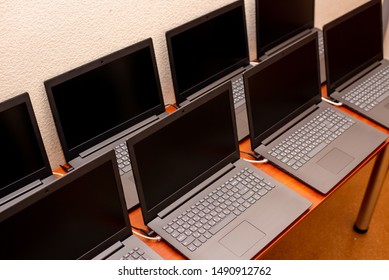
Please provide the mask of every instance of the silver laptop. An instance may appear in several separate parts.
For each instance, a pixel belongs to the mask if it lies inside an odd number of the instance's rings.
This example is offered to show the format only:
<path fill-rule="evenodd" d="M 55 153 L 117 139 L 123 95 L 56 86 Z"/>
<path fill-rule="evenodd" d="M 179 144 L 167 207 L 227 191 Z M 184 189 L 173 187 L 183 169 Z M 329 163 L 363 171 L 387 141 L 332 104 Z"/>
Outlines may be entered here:
<path fill-rule="evenodd" d="M 383 58 L 383 42 L 381 0 L 372 0 L 327 24 L 323 28 L 326 50 L 327 90 L 330 97 L 340 102 L 349 108 L 355 111 L 389 129 L 389 61 Z"/>
<path fill-rule="evenodd" d="M 28 93 L 23 93 L 0 103 L 0 153 L 1 157 L 0 166 L 1 173 L 0 178 L 0 206 L 19 197 L 44 183 L 54 179 L 36 119 Z"/>
<path fill-rule="evenodd" d="M 114 152 L 110 151 L 59 179 L 35 189 L 34 193 L 20 200 L 16 203 L 0 206 L 0 229 L 2 237 L 0 241 L 0 259 L 7 260 L 23 259 L 28 260 L 39 259 L 43 260 L 100 259 L 160 259 L 162 258 L 137 237 L 132 235 L 131 226 L 124 199 L 123 192 Z"/>
<path fill-rule="evenodd" d="M 93 61 L 46 81 L 45 86 L 58 133 L 66 159 L 72 167 L 76 168 L 89 161 L 90 157 L 94 157 L 112 149 L 116 150 L 128 210 L 139 204 L 125 142 L 127 138 L 146 126 L 150 125 L 166 115 L 153 46 L 151 38 L 143 41 Z"/>
<path fill-rule="evenodd" d="M 173 29 L 166 33 L 167 44 L 176 101 L 179 106 L 183 106 L 207 92 L 211 89 L 227 81 L 231 80 L 233 83 L 235 109 L 238 133 L 238 139 L 241 140 L 248 135 L 248 127 L 246 107 L 244 103 L 244 91 L 241 74 L 247 69 L 252 67 L 249 60 L 249 54 L 246 25 L 244 1 L 240 0 L 212 12 Z"/>
<path fill-rule="evenodd" d="M 249 259 L 253 257 L 311 206 L 310 202 L 250 164 L 240 159 L 240 155 L 236 132 L 236 127 L 231 84 L 227 82 L 173 113 L 153 126 L 141 132 L 127 141 L 129 151 L 133 166 L 144 222 L 164 239 L 189 259 Z"/>
<path fill-rule="evenodd" d="M 253 150 L 259 155 L 264 157 L 283 170 L 322 193 L 328 192 L 384 142 L 388 136 L 374 128 L 344 113 L 338 109 L 321 101 L 321 90 L 319 68 L 318 42 L 317 33 L 313 33 L 269 58 L 244 74 L 250 130 L 251 144 Z"/>
<path fill-rule="evenodd" d="M 256 30 L 257 56 L 261 61 L 309 34 L 314 32 L 318 32 L 319 36 L 320 77 L 322 83 L 326 81 L 323 36 L 321 30 L 314 27 L 315 11 L 315 0 L 256 0 Z"/>

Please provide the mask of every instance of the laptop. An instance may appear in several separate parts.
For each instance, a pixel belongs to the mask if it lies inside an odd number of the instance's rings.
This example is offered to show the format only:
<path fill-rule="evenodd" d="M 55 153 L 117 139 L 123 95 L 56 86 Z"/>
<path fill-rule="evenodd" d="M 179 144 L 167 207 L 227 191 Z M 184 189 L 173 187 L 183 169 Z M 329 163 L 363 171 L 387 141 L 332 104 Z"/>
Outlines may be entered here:
<path fill-rule="evenodd" d="M 112 149 L 116 151 L 128 210 L 139 204 L 127 151 L 125 140 L 133 134 L 167 115 L 164 104 L 152 40 L 150 38 L 88 63 L 44 82 L 52 112 L 66 160 L 72 167 L 76 168 L 89 161 L 89 157 L 94 157 Z"/>
<path fill-rule="evenodd" d="M 41 185 L 45 182 L 53 179 L 51 168 L 49 162 L 44 146 L 29 96 L 27 92 L 21 94 L 0 103 L 0 154 L 2 159 L 0 163 L 1 176 L 0 177 L 0 206 L 16 198 Z"/>
<path fill-rule="evenodd" d="M 244 98 L 244 91 L 241 74 L 247 69 L 253 67 L 249 60 L 249 54 L 246 24 L 244 1 L 237 1 L 166 32 L 167 45 L 176 102 L 180 107 L 185 105 L 217 86 L 229 80 L 233 81 L 234 95 L 234 101 L 239 141 L 248 135 L 248 128 L 247 115 Z"/>
<path fill-rule="evenodd" d="M 327 24 L 323 27 L 324 37 L 326 48 L 325 54 L 326 58 L 327 84 L 327 90 L 330 97 L 340 102 L 344 105 L 371 120 L 389 129 L 389 61 L 383 58 L 383 46 L 382 13 L 381 1 L 377 0 L 371 0 L 342 16 Z"/>
<path fill-rule="evenodd" d="M 319 69 L 318 40 L 317 33 L 313 33 L 264 61 L 244 74 L 250 131 L 251 147 L 259 155 L 264 157 L 279 168 L 324 194 L 328 192 L 384 142 L 388 136 L 376 129 L 344 113 L 333 106 L 321 101 L 321 90 Z"/>
<path fill-rule="evenodd" d="M 238 145 L 231 83 L 227 82 L 171 114 L 166 118 L 131 138 L 127 142 L 132 163 L 144 221 L 146 225 L 152 229 L 186 257 L 190 259 L 249 259 L 253 257 L 311 206 L 310 202 L 252 165 L 241 159 Z"/>
<path fill-rule="evenodd" d="M 323 41 L 323 36 L 321 30 L 314 27 L 315 17 L 315 0 L 256 0 L 256 32 L 257 56 L 261 61 L 309 34 L 316 32 L 319 34 L 320 74 L 320 79 L 322 83 L 326 81 L 325 70 L 325 65 Z"/>
<path fill-rule="evenodd" d="M 160 259 L 162 258 L 132 233 L 115 156 L 114 151 L 110 151 L 105 154 L 76 169 L 63 177 L 41 187 L 34 193 L 12 205 L 0 206 L 0 229 L 2 236 L 0 243 L 0 259 L 14 260 L 18 259 L 31 260 L 35 259 L 46 260 L 99 259 Z"/>

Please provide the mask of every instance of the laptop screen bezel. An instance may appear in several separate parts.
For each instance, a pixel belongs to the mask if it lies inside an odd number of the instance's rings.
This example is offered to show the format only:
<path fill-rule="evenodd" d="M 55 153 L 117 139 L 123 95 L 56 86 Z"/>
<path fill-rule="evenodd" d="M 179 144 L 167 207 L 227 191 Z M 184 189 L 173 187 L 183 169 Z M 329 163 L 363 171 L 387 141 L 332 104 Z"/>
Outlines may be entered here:
<path fill-rule="evenodd" d="M 300 40 L 289 47 L 281 51 L 261 62 L 256 66 L 250 69 L 243 74 L 243 77 L 245 89 L 248 118 L 249 125 L 251 146 L 253 150 L 257 148 L 267 138 L 306 110 L 315 105 L 321 102 L 320 66 L 319 64 L 318 41 L 318 33 L 315 32 Z M 267 67 L 293 52 L 302 46 L 309 43 L 314 40 L 316 43 L 316 53 L 317 75 L 318 79 L 317 86 L 317 94 L 304 104 L 265 131 L 258 135 L 254 135 L 254 121 L 253 114 L 257 109 L 253 107 L 250 97 L 250 94 L 257 94 L 255 93 L 250 93 L 248 79 L 256 75 L 260 75 L 260 71 L 265 71 Z M 295 67 L 292 64 L 291 67 Z"/>
<path fill-rule="evenodd" d="M 169 60 L 174 90 L 175 97 L 177 104 L 181 104 L 183 102 L 191 95 L 228 74 L 242 67 L 249 65 L 250 61 L 249 56 L 248 39 L 246 21 L 244 1 L 240 0 L 209 13 L 177 27 L 166 32 L 166 38 Z M 199 25 L 207 22 L 237 8 L 241 8 L 243 23 L 245 41 L 244 39 L 246 56 L 236 63 L 208 78 L 197 84 L 192 86 L 192 87 L 181 92 L 179 90 L 178 80 L 176 67 L 174 61 L 174 53 L 172 45 L 172 39 L 176 36 L 181 34 Z M 231 40 L 234 39 L 232 33 Z"/>
<path fill-rule="evenodd" d="M 126 129 L 152 116 L 162 114 L 165 110 L 164 102 L 155 55 L 152 39 L 148 38 L 135 44 L 90 62 L 48 80 L 44 82 L 49 102 L 59 137 L 66 160 L 69 161 L 77 157 L 82 152 Z M 78 76 L 91 71 L 119 59 L 143 49 L 149 49 L 151 61 L 153 66 L 153 70 L 155 74 L 156 85 L 158 93 L 159 104 L 140 114 L 94 137 L 74 147 L 69 147 L 63 127 L 61 123 L 61 119 L 55 99 L 55 94 L 52 89 L 53 87 L 66 82 Z"/>
<path fill-rule="evenodd" d="M 306 30 L 314 28 L 315 14 L 315 1 L 311 0 L 312 2 L 311 19 L 303 25 L 289 33 L 283 36 L 272 42 L 265 45 L 260 42 L 260 32 L 261 28 L 259 23 L 260 21 L 260 12 L 259 14 L 260 6 L 260 0 L 256 0 L 255 4 L 256 14 L 256 33 L 257 55 L 258 59 L 268 51 L 303 31 Z"/>
<path fill-rule="evenodd" d="M 364 69 L 373 64 L 383 59 L 383 43 L 381 43 L 381 51 L 361 65 L 342 77 L 336 81 L 332 81 L 331 74 L 329 68 L 330 63 L 328 58 L 329 54 L 328 41 L 328 33 L 334 28 L 358 14 L 362 13 L 366 10 L 378 4 L 380 11 L 380 15 L 382 15 L 382 9 L 381 0 L 371 0 L 332 21 L 328 23 L 323 26 L 323 35 L 324 49 L 326 69 L 326 80 L 327 90 L 328 94 L 335 92 L 337 88 L 360 72 Z M 382 17 L 379 17 L 381 30 L 378 32 L 381 38 L 381 42 L 383 42 L 382 23 Z M 354 46 L 350 46 L 351 49 Z"/>
<path fill-rule="evenodd" d="M 157 217 L 158 213 L 160 212 L 172 203 L 176 201 L 210 176 L 228 164 L 238 160 L 240 156 L 238 139 L 232 95 L 231 83 L 227 82 L 183 107 L 175 111 L 171 114 L 154 125 L 139 133 L 133 137 L 127 140 L 128 149 L 132 164 L 137 191 L 140 202 L 144 222 L 147 224 Z M 150 209 L 147 206 L 146 198 L 147 194 L 143 189 L 141 177 L 137 163 L 137 156 L 134 147 L 135 145 L 161 129 L 161 128 L 172 123 L 176 120 L 195 110 L 210 100 L 222 94 L 228 92 L 230 101 L 230 112 L 232 120 L 231 124 L 234 131 L 234 151 L 205 172 L 188 183 L 169 197 L 161 201 L 155 206 Z"/>
<path fill-rule="evenodd" d="M 41 180 L 46 178 L 53 174 L 52 172 L 49 160 L 46 152 L 41 134 L 38 125 L 37 121 L 32 105 L 28 92 L 23 93 L 18 95 L 5 101 L 0 103 L 0 112 L 2 112 L 20 105 L 25 105 L 29 116 L 29 120 L 33 129 L 41 158 L 43 162 L 43 166 L 31 173 L 3 187 L 3 190 L 7 189 L 8 194 L 0 197 L 0 203 L 1 205 L 1 200 L 21 188 L 37 180 Z M 2 172 L 6 172 L 4 169 Z"/>
<path fill-rule="evenodd" d="M 97 167 L 110 162 L 112 167 L 116 183 L 116 186 L 119 196 L 121 202 L 124 222 L 125 227 L 124 227 L 109 238 L 83 254 L 77 259 L 91 259 L 117 242 L 123 240 L 132 235 L 131 225 L 129 220 L 119 173 L 117 169 L 116 160 L 116 156 L 113 151 L 109 151 L 101 156 L 76 169 L 65 176 L 42 186 L 34 192 L 24 198 L 16 203 L 4 205 L 0 207 L 0 223 L 5 220 L 37 202 L 48 197 L 66 186 L 81 177 L 90 172 Z M 63 203 L 67 203 L 71 205 L 71 200 Z"/>

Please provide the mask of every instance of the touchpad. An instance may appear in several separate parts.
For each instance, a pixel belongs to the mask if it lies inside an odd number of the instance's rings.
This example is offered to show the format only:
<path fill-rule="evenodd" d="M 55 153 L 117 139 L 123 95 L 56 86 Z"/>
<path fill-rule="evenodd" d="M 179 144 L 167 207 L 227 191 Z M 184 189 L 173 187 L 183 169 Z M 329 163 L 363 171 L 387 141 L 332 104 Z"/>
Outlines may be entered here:
<path fill-rule="evenodd" d="M 266 235 L 257 228 L 248 222 L 244 221 L 236 227 L 220 240 L 219 239 L 219 243 L 221 244 L 237 256 L 241 256 L 256 244 L 260 240 Z"/>
<path fill-rule="evenodd" d="M 317 164 L 324 168 L 332 173 L 337 174 L 345 168 L 350 162 L 354 160 L 354 158 L 348 154 L 336 148 L 332 150 L 318 161 Z"/>
<path fill-rule="evenodd" d="M 389 109 L 389 104 L 388 102 L 385 106 L 386 109 Z"/>

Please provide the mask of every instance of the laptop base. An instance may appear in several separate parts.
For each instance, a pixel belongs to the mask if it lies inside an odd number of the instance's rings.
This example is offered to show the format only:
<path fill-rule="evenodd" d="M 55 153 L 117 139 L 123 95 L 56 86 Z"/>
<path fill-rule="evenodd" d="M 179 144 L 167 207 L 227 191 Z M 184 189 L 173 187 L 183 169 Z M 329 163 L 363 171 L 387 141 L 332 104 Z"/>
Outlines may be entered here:
<path fill-rule="evenodd" d="M 126 239 L 122 242 L 118 242 L 111 246 L 115 252 L 110 252 L 109 248 L 94 258 L 95 260 L 99 260 L 103 259 L 108 260 L 122 260 L 126 259 L 130 260 L 137 259 L 136 257 L 139 256 L 139 260 L 163 260 L 163 258 L 154 251 L 136 236 L 132 235 Z M 115 247 L 121 248 L 115 251 Z"/>
<path fill-rule="evenodd" d="M 324 148 L 302 167 L 296 170 L 284 163 L 269 155 L 269 151 L 279 143 L 291 135 L 301 127 L 327 108 L 337 109 L 322 102 L 318 105 L 318 109 L 307 118 L 298 123 L 281 136 L 275 141 L 267 145 L 261 145 L 255 149 L 255 152 L 266 157 L 271 162 L 283 170 L 299 180 L 307 184 L 321 193 L 326 194 L 354 169 L 386 140 L 387 135 L 372 127 L 356 119 L 352 118 L 356 123 L 330 144 Z M 347 115 L 341 112 L 341 114 Z"/>
<path fill-rule="evenodd" d="M 250 207 L 230 221 L 206 242 L 194 251 L 192 251 L 180 243 L 164 230 L 164 226 L 169 220 L 181 214 L 190 204 L 195 204 L 209 193 L 215 190 L 231 177 L 231 171 L 212 184 L 212 186 L 201 192 L 186 203 L 162 219 L 158 217 L 147 225 L 154 230 L 163 238 L 187 257 L 190 259 L 251 259 L 263 248 L 283 231 L 296 219 L 310 207 L 311 203 L 307 200 L 250 164 L 239 159 L 234 165 L 234 172 L 247 168 L 255 173 L 254 174 L 263 177 L 265 181 L 276 185 L 276 187 L 270 191 Z"/>
<path fill-rule="evenodd" d="M 349 86 L 339 91 L 339 89 L 331 94 L 330 93 L 330 97 L 340 102 L 345 106 L 353 111 L 386 128 L 389 129 L 389 96 L 380 101 L 378 105 L 377 105 L 372 109 L 368 111 L 365 110 L 347 100 L 343 96 L 346 94 L 358 85 L 359 80 L 355 80 L 357 81 L 353 83 Z M 379 66 L 375 68 L 365 75 L 363 77 L 361 81 L 368 79 L 373 76 L 377 72 L 378 72 L 380 68 L 389 65 L 389 60 L 382 60 Z M 344 84 L 349 84 L 349 81 Z M 340 86 L 341 89 L 345 86 Z"/>

